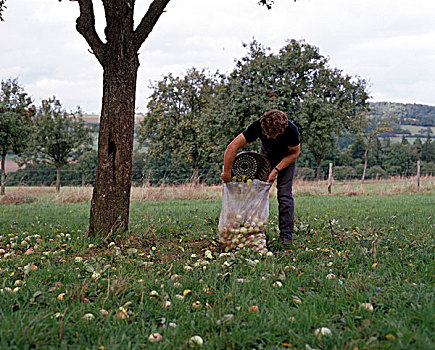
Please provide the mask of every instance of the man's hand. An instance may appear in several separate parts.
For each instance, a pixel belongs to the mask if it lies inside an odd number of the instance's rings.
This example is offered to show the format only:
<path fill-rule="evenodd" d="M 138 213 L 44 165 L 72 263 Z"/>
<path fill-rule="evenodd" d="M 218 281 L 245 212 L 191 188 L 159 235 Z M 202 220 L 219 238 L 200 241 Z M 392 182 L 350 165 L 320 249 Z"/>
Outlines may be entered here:
<path fill-rule="evenodd" d="M 267 182 L 272 183 L 274 182 L 278 173 L 275 169 L 272 169 L 271 173 L 269 175 Z"/>
<path fill-rule="evenodd" d="M 230 181 L 231 179 L 231 171 L 234 160 L 237 154 L 238 149 L 242 148 L 243 146 L 247 144 L 247 142 L 243 134 L 244 133 L 241 133 L 228 145 L 224 155 L 224 170 L 221 175 L 221 177 L 224 183 Z"/>
<path fill-rule="evenodd" d="M 278 170 L 281 171 L 294 162 L 299 155 L 300 153 L 300 145 L 296 145 L 298 146 L 288 146 L 289 154 L 284 157 L 275 167 L 271 172 L 269 175 L 268 182 L 274 182 L 275 179 L 278 174 Z"/>
<path fill-rule="evenodd" d="M 229 182 L 230 180 L 231 182 L 231 173 L 226 172 L 222 172 L 221 177 L 222 181 L 225 183 Z"/>

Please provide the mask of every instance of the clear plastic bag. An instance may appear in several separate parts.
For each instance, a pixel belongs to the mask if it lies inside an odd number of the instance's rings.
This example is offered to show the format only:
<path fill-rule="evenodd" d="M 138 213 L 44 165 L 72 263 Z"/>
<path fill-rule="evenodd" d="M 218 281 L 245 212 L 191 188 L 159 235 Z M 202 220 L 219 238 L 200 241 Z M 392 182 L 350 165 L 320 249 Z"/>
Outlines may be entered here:
<path fill-rule="evenodd" d="M 220 242 L 224 245 L 227 251 L 232 249 L 250 247 L 255 250 L 263 253 L 267 252 L 266 243 L 266 230 L 269 213 L 269 192 L 271 183 L 254 180 L 250 183 L 234 182 L 228 182 L 223 185 L 223 192 L 222 209 L 218 226 Z"/>

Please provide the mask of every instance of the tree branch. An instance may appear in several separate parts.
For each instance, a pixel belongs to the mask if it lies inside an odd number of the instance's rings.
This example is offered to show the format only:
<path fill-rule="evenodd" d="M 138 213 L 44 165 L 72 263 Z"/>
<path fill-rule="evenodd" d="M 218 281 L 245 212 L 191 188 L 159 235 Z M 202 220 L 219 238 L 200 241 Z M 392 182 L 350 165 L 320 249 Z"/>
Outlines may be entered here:
<path fill-rule="evenodd" d="M 6 8 L 5 3 L 6 0 L 0 0 L 0 21 L 4 21 L 3 17 L 2 16 L 3 10 Z"/>
<path fill-rule="evenodd" d="M 267 9 L 271 9 L 273 5 L 274 1 L 272 0 L 260 0 L 259 2 L 258 0 L 258 5 L 263 5 L 267 7 Z"/>
<path fill-rule="evenodd" d="M 147 12 L 136 29 L 135 32 L 135 46 L 136 50 L 140 50 L 139 49 L 150 33 L 153 29 L 154 26 L 157 22 L 170 0 L 154 0 L 151 4 Z"/>
<path fill-rule="evenodd" d="M 80 10 L 80 15 L 76 21 L 76 28 L 79 33 L 83 36 L 89 45 L 92 51 L 100 63 L 102 65 L 103 65 L 105 50 L 105 44 L 101 40 L 96 31 L 95 26 L 95 18 L 92 0 L 77 0 L 79 4 Z"/>

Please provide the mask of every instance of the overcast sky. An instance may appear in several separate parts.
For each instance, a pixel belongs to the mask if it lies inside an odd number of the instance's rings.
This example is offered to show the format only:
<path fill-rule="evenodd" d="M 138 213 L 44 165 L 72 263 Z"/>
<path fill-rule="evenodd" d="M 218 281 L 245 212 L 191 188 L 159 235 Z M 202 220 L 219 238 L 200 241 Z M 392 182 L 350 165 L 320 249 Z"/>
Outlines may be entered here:
<path fill-rule="evenodd" d="M 371 100 L 435 105 L 435 0 L 310 0 L 276 0 L 272 11 L 257 5 L 257 0 L 172 0 L 140 51 L 136 106 L 138 112 L 145 112 L 148 97 L 152 91 L 148 88 L 150 81 L 157 81 L 170 72 L 177 76 L 184 75 L 188 67 L 207 68 L 212 72 L 230 73 L 234 67 L 234 60 L 243 57 L 248 51 L 241 45 L 255 40 L 276 52 L 285 45 L 287 39 L 303 40 L 319 48 L 321 54 L 329 58 L 330 66 L 340 68 L 347 74 L 360 76 L 368 81 Z M 38 105 L 40 100 L 55 95 L 67 109 L 75 109 L 78 104 L 87 113 L 100 113 L 102 93 L 102 69 L 93 55 L 88 52 L 88 45 L 74 27 L 79 11 L 77 2 L 50 0 L 6 0 L 7 9 L 4 14 L 5 22 L 0 23 L 1 46 L 0 61 L 0 79 L 17 78 Z M 99 0 L 94 0 L 98 32 L 103 39 L 104 17 Z M 137 24 L 150 5 L 151 0 L 136 0 L 135 20 Z"/>

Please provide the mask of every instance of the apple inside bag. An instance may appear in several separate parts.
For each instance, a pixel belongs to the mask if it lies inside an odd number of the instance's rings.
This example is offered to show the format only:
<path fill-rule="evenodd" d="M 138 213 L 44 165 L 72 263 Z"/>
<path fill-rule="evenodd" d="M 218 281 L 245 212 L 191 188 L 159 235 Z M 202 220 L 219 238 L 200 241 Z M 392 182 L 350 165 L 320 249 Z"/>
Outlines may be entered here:
<path fill-rule="evenodd" d="M 263 253 L 267 253 L 266 242 L 266 232 L 267 222 L 269 215 L 269 191 L 271 187 L 271 183 L 256 180 L 250 183 L 236 182 L 223 183 L 223 192 L 222 209 L 218 226 L 220 242 L 225 246 L 226 251 L 248 247 Z"/>

